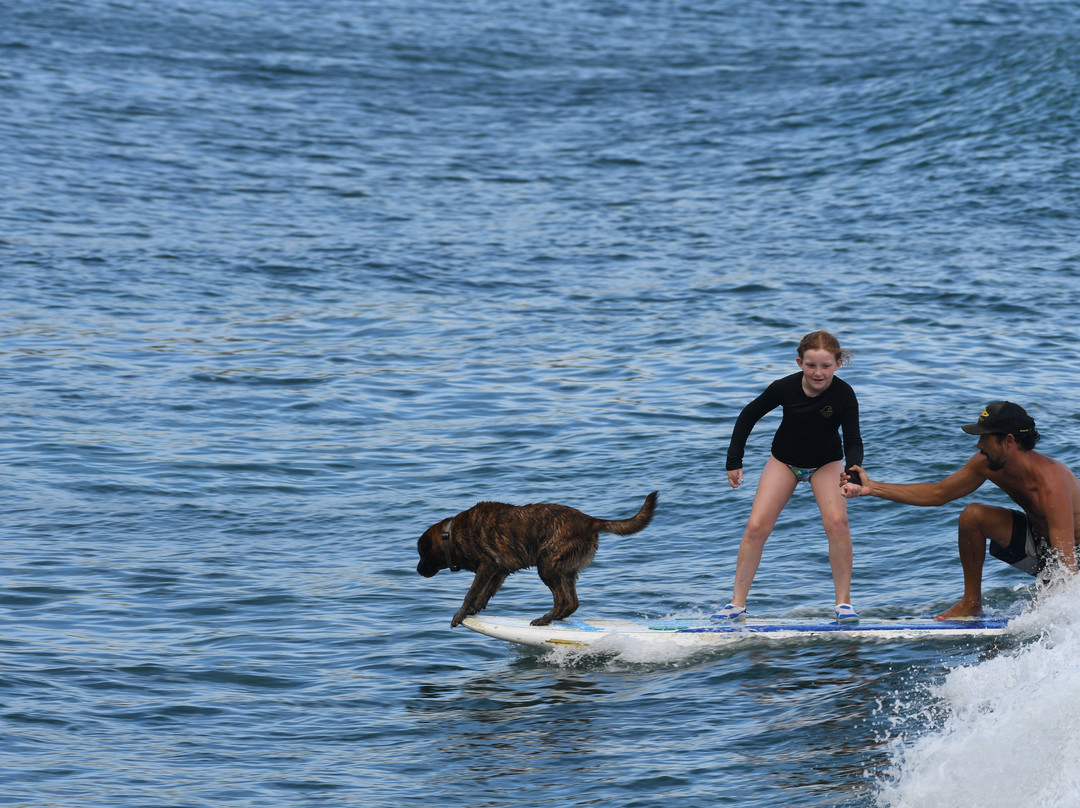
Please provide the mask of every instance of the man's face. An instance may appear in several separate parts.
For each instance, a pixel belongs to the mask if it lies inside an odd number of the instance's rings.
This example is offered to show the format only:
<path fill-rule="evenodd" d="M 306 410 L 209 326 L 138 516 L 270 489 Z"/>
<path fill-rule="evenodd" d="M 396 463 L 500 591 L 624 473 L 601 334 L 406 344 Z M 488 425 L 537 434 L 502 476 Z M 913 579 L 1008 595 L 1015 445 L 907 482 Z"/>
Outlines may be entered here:
<path fill-rule="evenodd" d="M 1006 444 L 1008 436 L 990 434 L 981 436 L 977 444 L 978 449 L 987 458 L 990 471 L 999 471 L 1003 469 L 1007 460 L 1007 449 Z"/>

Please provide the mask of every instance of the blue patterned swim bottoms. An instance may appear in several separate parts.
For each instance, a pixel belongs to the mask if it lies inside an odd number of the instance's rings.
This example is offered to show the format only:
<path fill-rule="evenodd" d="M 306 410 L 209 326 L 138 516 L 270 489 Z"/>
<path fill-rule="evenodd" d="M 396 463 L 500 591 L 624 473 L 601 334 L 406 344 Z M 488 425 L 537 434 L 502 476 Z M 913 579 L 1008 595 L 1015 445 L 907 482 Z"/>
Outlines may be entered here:
<path fill-rule="evenodd" d="M 794 475 L 796 478 L 797 482 L 808 482 L 812 476 L 818 469 L 820 467 L 810 468 L 802 468 L 790 465 L 791 464 L 785 464 Z"/>

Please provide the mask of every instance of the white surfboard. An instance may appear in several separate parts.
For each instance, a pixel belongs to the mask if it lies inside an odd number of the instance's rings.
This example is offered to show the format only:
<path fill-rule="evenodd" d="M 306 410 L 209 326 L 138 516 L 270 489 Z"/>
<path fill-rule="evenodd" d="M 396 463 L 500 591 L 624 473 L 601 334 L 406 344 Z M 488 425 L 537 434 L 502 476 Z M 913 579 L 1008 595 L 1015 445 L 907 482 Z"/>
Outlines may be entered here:
<path fill-rule="evenodd" d="M 473 631 L 498 639 L 535 647 L 570 646 L 597 648 L 618 647 L 619 642 L 671 643 L 679 646 L 696 647 L 718 646 L 748 640 L 768 642 L 801 639 L 836 639 L 886 641 L 921 639 L 957 639 L 995 637 L 1006 633 L 1010 616 L 996 616 L 970 620 L 936 621 L 924 618 L 864 619 L 856 623 L 838 623 L 834 620 L 806 618 L 749 618 L 743 622 L 704 618 L 670 619 L 582 619 L 574 617 L 545 626 L 532 626 L 527 618 L 474 616 L 466 617 L 462 624 Z"/>

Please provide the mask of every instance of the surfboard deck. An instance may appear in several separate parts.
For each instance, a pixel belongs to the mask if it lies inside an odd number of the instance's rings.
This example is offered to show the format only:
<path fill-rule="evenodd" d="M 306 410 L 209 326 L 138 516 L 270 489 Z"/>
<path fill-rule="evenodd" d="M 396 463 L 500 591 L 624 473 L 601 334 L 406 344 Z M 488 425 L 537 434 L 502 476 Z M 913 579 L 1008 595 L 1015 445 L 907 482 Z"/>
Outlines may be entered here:
<path fill-rule="evenodd" d="M 587 619 L 573 617 L 544 626 L 532 626 L 527 618 L 472 615 L 461 623 L 477 633 L 518 644 L 540 648 L 562 646 L 587 647 L 618 646 L 619 642 L 671 643 L 679 646 L 700 647 L 719 646 L 747 640 L 767 641 L 829 639 L 888 641 L 919 639 L 956 639 L 993 637 L 1005 633 L 1011 616 L 994 616 L 971 620 L 937 621 L 923 618 L 866 619 L 856 623 L 838 623 L 833 619 L 809 618 L 749 618 L 745 621 L 721 621 L 708 618 L 630 619 L 605 618 Z"/>

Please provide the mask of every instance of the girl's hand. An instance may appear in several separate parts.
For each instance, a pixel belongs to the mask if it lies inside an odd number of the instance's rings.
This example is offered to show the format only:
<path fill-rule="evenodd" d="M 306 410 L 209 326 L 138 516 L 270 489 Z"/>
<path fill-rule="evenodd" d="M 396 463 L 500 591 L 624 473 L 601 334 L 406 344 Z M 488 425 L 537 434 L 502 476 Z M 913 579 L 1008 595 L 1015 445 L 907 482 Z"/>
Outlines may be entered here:
<path fill-rule="evenodd" d="M 842 473 L 841 480 L 842 493 L 845 498 L 853 498 L 869 494 L 871 480 L 863 468 L 859 466 L 852 466 L 851 469 L 857 472 L 861 478 L 862 484 L 849 481 L 850 478 L 846 472 Z"/>
<path fill-rule="evenodd" d="M 743 470 L 741 469 L 731 470 L 727 472 L 729 483 L 732 488 L 738 488 L 743 480 Z"/>

